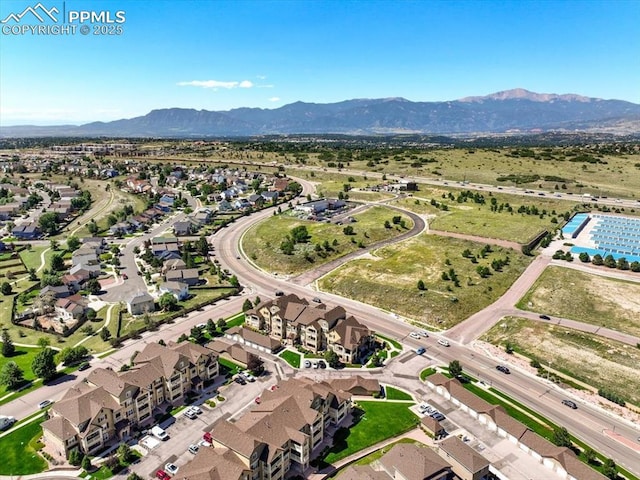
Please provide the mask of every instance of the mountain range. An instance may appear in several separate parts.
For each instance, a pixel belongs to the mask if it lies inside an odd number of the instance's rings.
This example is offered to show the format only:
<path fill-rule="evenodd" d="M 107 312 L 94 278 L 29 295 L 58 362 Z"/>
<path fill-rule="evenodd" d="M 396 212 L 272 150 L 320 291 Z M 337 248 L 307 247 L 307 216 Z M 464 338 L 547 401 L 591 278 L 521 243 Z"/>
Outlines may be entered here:
<path fill-rule="evenodd" d="M 224 111 L 213 111 L 177 108 L 156 109 L 143 116 L 107 122 L 93 122 L 82 125 L 38 126 L 14 126 L 0 127 L 0 137 L 50 136 L 169 137 L 220 137 L 283 134 L 322 134 L 335 133 L 355 135 L 411 133 L 471 136 L 482 134 L 513 133 L 536 133 L 549 131 L 572 132 L 577 131 L 634 134 L 640 132 L 640 105 L 625 101 L 593 98 L 570 94 L 563 95 L 534 93 L 523 89 L 513 89 L 488 95 L 441 102 L 413 102 L 402 98 L 356 99 L 324 104 L 297 102 L 274 109 L 240 108 Z"/>

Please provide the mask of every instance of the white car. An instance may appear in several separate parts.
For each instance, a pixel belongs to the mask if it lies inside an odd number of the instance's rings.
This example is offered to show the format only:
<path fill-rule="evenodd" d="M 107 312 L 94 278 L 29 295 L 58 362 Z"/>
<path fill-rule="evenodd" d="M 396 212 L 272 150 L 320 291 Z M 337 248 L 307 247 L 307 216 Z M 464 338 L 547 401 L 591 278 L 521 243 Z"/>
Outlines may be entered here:
<path fill-rule="evenodd" d="M 195 455 L 198 451 L 199 450 L 199 446 L 194 444 L 192 444 L 188 447 L 188 451 L 193 454 Z"/>
<path fill-rule="evenodd" d="M 193 405 L 194 406 L 189 406 L 188 409 L 194 412 L 194 413 L 198 415 L 202 414 L 202 411 L 200 407 Z"/>
<path fill-rule="evenodd" d="M 418 332 L 422 337 L 427 338 L 429 337 L 428 332 L 426 330 L 422 330 Z"/>
<path fill-rule="evenodd" d="M 443 346 L 448 347 L 450 346 L 450 343 L 447 341 L 449 340 L 443 339 L 442 338 L 438 340 L 438 343 Z"/>
<path fill-rule="evenodd" d="M 415 339 L 420 339 L 421 337 L 419 333 L 415 332 L 412 332 L 408 335 L 411 337 Z"/>
<path fill-rule="evenodd" d="M 197 443 L 198 447 L 211 447 L 212 444 L 209 442 L 203 439 L 202 439 Z"/>
<path fill-rule="evenodd" d="M 167 463 L 165 466 L 165 471 L 171 475 L 175 475 L 176 474 L 178 470 L 178 466 L 172 463 Z"/>

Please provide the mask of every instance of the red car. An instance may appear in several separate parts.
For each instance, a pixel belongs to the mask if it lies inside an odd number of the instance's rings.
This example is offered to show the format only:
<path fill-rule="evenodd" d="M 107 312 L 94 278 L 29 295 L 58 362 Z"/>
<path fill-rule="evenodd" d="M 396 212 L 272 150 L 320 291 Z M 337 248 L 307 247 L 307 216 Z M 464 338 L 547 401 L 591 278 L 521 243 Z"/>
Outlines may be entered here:
<path fill-rule="evenodd" d="M 161 480 L 170 480 L 171 478 L 171 477 L 168 473 L 161 469 L 156 472 L 156 478 L 160 479 Z"/>
<path fill-rule="evenodd" d="M 207 442 L 212 443 L 212 436 L 210 432 L 205 432 L 203 435 L 203 439 Z"/>
<path fill-rule="evenodd" d="M 262 403 L 261 402 L 261 398 L 260 397 L 256 397 L 255 399 L 255 403 L 258 404 Z"/>

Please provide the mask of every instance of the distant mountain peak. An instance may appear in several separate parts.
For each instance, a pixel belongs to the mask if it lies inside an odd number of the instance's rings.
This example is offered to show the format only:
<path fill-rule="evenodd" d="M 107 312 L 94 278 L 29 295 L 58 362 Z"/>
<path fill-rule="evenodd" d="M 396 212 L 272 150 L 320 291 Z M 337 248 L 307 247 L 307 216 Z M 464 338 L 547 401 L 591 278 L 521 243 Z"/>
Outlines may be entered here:
<path fill-rule="evenodd" d="M 466 97 L 459 100 L 461 102 L 465 102 L 469 103 L 473 102 L 480 103 L 489 100 L 503 101 L 508 100 L 526 100 L 536 102 L 550 102 L 558 100 L 563 101 L 590 102 L 594 99 L 574 94 L 560 94 L 537 93 L 521 88 L 517 88 L 498 92 L 484 96 L 478 96 Z"/>

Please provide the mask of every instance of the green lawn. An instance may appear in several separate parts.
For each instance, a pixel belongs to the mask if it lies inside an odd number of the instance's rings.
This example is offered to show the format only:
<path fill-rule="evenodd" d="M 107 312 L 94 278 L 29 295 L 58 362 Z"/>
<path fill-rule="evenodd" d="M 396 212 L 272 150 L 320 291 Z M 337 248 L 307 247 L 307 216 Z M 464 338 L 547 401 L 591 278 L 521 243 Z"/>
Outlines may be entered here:
<path fill-rule="evenodd" d="M 294 352 L 290 350 L 284 350 L 279 356 L 293 367 L 296 368 L 300 368 L 301 356 L 299 353 Z"/>
<path fill-rule="evenodd" d="M 326 463 L 330 464 L 386 439 L 399 435 L 415 427 L 419 422 L 418 417 L 408 409 L 414 403 L 359 401 L 353 412 L 357 419 L 357 423 L 341 438 L 339 434 L 334 435 L 334 445 L 324 459 Z"/>
<path fill-rule="evenodd" d="M 28 250 L 26 249 L 21 252 L 20 251 L 20 255 L 27 268 L 27 269 L 32 268 L 38 269 L 41 264 L 41 255 L 46 249 L 45 258 L 45 268 L 49 263 L 50 259 L 53 253 L 49 246 L 32 246 L 32 248 Z"/>
<path fill-rule="evenodd" d="M 23 371 L 25 381 L 30 381 L 35 379 L 35 377 L 31 370 L 31 364 L 35 356 L 40 350 L 40 348 L 16 347 L 15 354 L 11 357 L 7 358 L 3 356 L 0 356 L 0 370 L 8 363 L 12 361 L 16 363 Z M 5 386 L 0 386 L 0 397 L 8 393 Z M 19 341 L 19 339 L 12 338 L 14 342 Z"/>
<path fill-rule="evenodd" d="M 226 321 L 227 328 L 231 328 L 236 326 L 240 326 L 244 325 L 245 319 L 245 314 L 242 312 L 239 313 L 234 315 L 224 320 Z"/>
<path fill-rule="evenodd" d="M 577 320 L 598 326 L 602 326 L 640 337 L 640 284 L 591 274 L 551 265 L 542 273 L 533 286 L 517 304 L 518 308 Z"/>
<path fill-rule="evenodd" d="M 378 337 L 384 341 L 389 342 L 389 344 L 393 346 L 395 349 L 402 350 L 402 346 L 399 342 L 381 334 L 377 333 L 376 332 L 376 337 Z"/>
<path fill-rule="evenodd" d="M 385 239 L 396 237 L 413 227 L 413 222 L 405 215 L 400 215 L 406 224 L 404 229 L 397 224 L 388 229 L 384 227 L 385 221 L 391 222 L 392 218 L 399 215 L 397 211 L 384 207 L 375 206 L 353 216 L 358 221 L 348 225 L 354 228 L 354 235 L 345 235 L 343 230 L 346 226 L 300 219 L 290 214 L 285 214 L 269 218 L 257 224 L 243 236 L 242 245 L 245 252 L 258 266 L 268 271 L 288 275 L 295 275 L 360 249 L 359 244 L 365 247 Z M 293 255 L 287 255 L 281 251 L 280 246 L 293 228 L 305 225 L 311 237 L 307 243 L 296 244 Z M 316 245 L 322 246 L 318 252 Z"/>
<path fill-rule="evenodd" d="M 403 400 L 414 401 L 411 395 L 403 391 L 396 388 L 389 386 L 385 386 L 386 398 L 389 400 Z"/>
<path fill-rule="evenodd" d="M 469 241 L 427 234 L 422 234 L 397 244 L 383 247 L 372 252 L 372 257 L 350 261 L 318 280 L 319 289 L 364 302 L 418 321 L 437 329 L 450 327 L 489 305 L 499 298 L 523 272 L 532 259 L 515 250 L 493 247 L 492 252 L 481 258 L 480 253 L 484 245 Z M 508 256 L 509 262 L 500 272 L 494 271 L 491 265 L 494 260 L 505 260 Z M 448 274 L 453 268 L 459 282 L 457 287 L 453 281 L 442 279 L 443 272 Z M 476 270 L 479 265 L 490 269 L 490 275 L 483 279 Z M 477 259 L 477 264 L 463 257 L 462 253 L 468 249 Z M 417 287 L 418 280 L 423 280 L 425 289 L 420 291 Z"/>
<path fill-rule="evenodd" d="M 245 369 L 243 366 L 230 360 L 223 358 L 219 358 L 219 365 L 228 371 L 230 375 L 233 375 Z"/>
<path fill-rule="evenodd" d="M 435 368 L 430 367 L 426 369 L 421 371 L 420 374 L 420 378 L 423 382 L 429 376 L 430 376 L 436 373 L 436 372 Z"/>
<path fill-rule="evenodd" d="M 22 427 L 16 430 L 7 436 L 0 438 L 0 452 L 2 452 L 2 462 L 0 462 L 0 475 L 23 475 L 36 474 L 44 471 L 47 467 L 47 462 L 36 452 L 43 446 L 37 442 L 42 434 L 42 430 L 40 423 L 45 419 L 40 419 Z"/>

